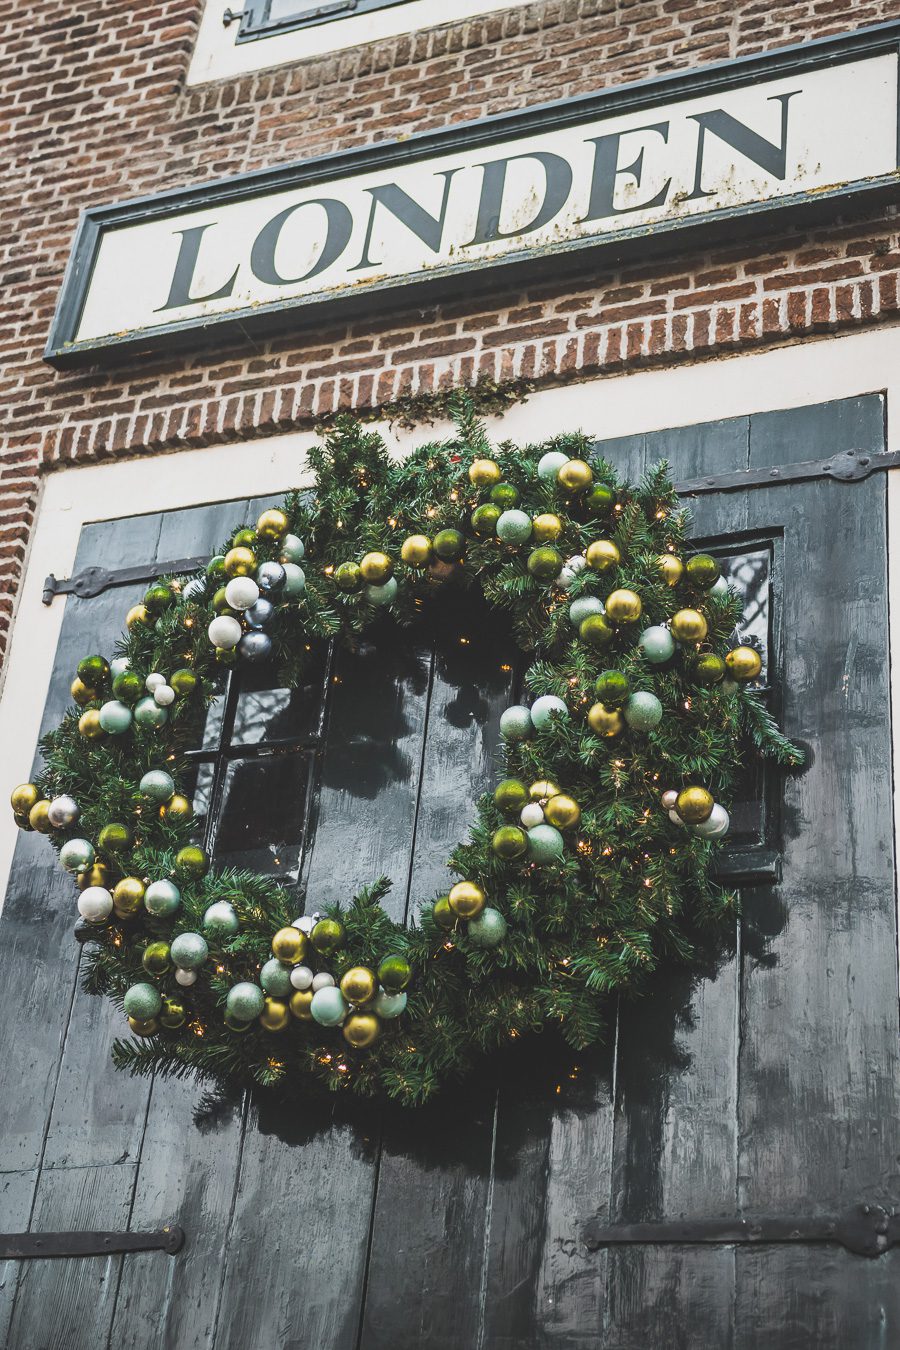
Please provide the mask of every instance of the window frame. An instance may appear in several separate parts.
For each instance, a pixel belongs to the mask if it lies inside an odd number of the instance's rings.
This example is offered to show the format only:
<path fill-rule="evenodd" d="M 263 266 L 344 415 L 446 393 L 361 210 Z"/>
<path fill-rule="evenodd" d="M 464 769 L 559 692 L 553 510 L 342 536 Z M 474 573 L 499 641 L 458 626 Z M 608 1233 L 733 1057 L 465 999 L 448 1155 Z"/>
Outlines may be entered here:
<path fill-rule="evenodd" d="M 240 24 L 235 40 L 236 45 L 280 36 L 301 29 L 316 27 L 344 19 L 358 17 L 378 10 L 411 3 L 411 0 L 320 0 L 319 4 L 310 0 L 296 0 L 297 12 L 280 18 L 271 18 L 271 11 L 274 0 L 245 0 L 244 9 L 238 13 L 227 8 L 223 17 L 223 24 L 227 27 L 239 18 Z"/>

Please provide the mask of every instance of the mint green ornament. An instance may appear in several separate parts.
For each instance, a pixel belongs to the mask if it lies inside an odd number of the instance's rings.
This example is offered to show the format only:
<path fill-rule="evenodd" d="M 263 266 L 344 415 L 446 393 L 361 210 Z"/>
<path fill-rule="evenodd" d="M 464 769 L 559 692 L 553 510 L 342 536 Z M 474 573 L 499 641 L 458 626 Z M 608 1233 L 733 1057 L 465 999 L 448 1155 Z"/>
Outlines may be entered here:
<path fill-rule="evenodd" d="M 547 729 L 551 724 L 551 719 L 555 716 L 565 719 L 569 715 L 567 706 L 561 698 L 553 695 L 545 695 L 536 699 L 530 710 L 531 719 L 535 727 L 539 730 Z"/>
<path fill-rule="evenodd" d="M 303 542 L 298 536 L 289 533 L 284 536 L 280 545 L 279 561 L 283 564 L 299 564 L 305 555 L 305 547 Z"/>
<path fill-rule="evenodd" d="M 530 539 L 532 531 L 532 522 L 530 517 L 523 511 L 516 509 L 503 511 L 496 523 L 496 533 L 498 538 L 507 543 L 514 544 L 521 544 L 526 542 Z"/>
<path fill-rule="evenodd" d="M 530 710 L 522 705 L 514 705 L 504 710 L 500 718 L 500 731 L 504 739 L 514 742 L 524 740 L 531 736 L 534 729 Z"/>
<path fill-rule="evenodd" d="M 387 606 L 393 603 L 398 591 L 398 583 L 396 578 L 391 577 L 381 585 L 367 585 L 366 590 L 366 596 L 370 603 L 380 606 Z"/>
<path fill-rule="evenodd" d="M 506 936 L 508 929 L 506 920 L 498 910 L 488 906 L 483 910 L 479 916 L 469 921 L 467 930 L 469 938 L 474 945 L 484 948 L 492 948 L 498 946 Z"/>
<path fill-rule="evenodd" d="M 125 994 L 123 999 L 124 1009 L 127 1015 L 136 1019 L 143 1021 L 149 1020 L 158 1014 L 162 1006 L 162 999 L 157 987 L 147 982 L 141 982 L 130 987 Z"/>
<path fill-rule="evenodd" d="M 104 704 L 101 708 L 99 714 L 100 726 L 109 734 L 115 735 L 122 734 L 128 730 L 132 721 L 132 713 L 130 708 L 124 703 L 117 700 L 113 700 Z"/>
<path fill-rule="evenodd" d="M 569 456 L 561 452 L 555 452 L 551 451 L 544 454 L 538 462 L 537 471 L 539 478 L 544 481 L 555 482 L 560 468 L 569 461 Z"/>
<path fill-rule="evenodd" d="M 562 858 L 564 850 L 564 843 L 562 834 L 554 827 L 548 824 L 540 824 L 528 830 L 528 855 L 531 860 L 541 865 L 550 864 Z"/>
<path fill-rule="evenodd" d="M 605 613 L 605 606 L 599 598 L 592 596 L 582 596 L 573 601 L 569 607 L 568 615 L 571 624 L 577 629 L 585 619 L 593 615 L 601 615 Z"/>
<path fill-rule="evenodd" d="M 241 982 L 232 987 L 229 991 L 226 998 L 226 1014 L 238 1022 L 248 1023 L 257 1017 L 263 1012 L 265 1005 L 265 997 L 262 990 L 257 985 L 250 982 Z"/>
<path fill-rule="evenodd" d="M 134 710 L 134 720 L 136 724 L 146 728 L 158 729 L 165 725 L 168 719 L 168 713 L 166 708 L 158 705 L 152 697 L 145 697 L 138 702 Z"/>
<path fill-rule="evenodd" d="M 164 879 L 152 883 L 147 889 L 144 896 L 144 905 L 147 911 L 155 917 L 168 917 L 177 911 L 181 902 L 181 893 L 177 886 L 171 881 Z"/>
<path fill-rule="evenodd" d="M 238 915 L 233 905 L 226 901 L 218 901 L 209 906 L 206 910 L 203 917 L 203 926 L 205 931 L 215 938 L 228 938 L 234 936 L 239 930 L 240 924 Z"/>
<path fill-rule="evenodd" d="M 272 958 L 264 964 L 260 973 L 260 983 L 267 994 L 274 997 L 284 997 L 290 995 L 293 991 L 290 978 L 290 967 L 285 965 L 276 958 Z"/>
<path fill-rule="evenodd" d="M 314 995 L 310 1005 L 310 1012 L 313 1018 L 320 1026 L 337 1026 L 344 1020 L 349 1010 L 349 1006 L 339 988 L 335 986 L 329 986 L 318 990 Z"/>
<path fill-rule="evenodd" d="M 283 564 L 285 574 L 285 581 L 280 595 L 285 598 L 297 598 L 305 591 L 306 583 L 305 573 L 301 567 L 293 563 L 287 562 Z"/>
<path fill-rule="evenodd" d="M 371 1009 L 381 1018 L 388 1020 L 398 1017 L 405 1011 L 407 1004 L 407 996 L 405 992 L 390 993 L 382 989 L 376 997 Z"/>
<path fill-rule="evenodd" d="M 169 802 L 175 791 L 175 783 L 170 774 L 163 770 L 150 770 L 141 777 L 139 786 L 142 794 L 151 800 L 161 803 Z"/>
<path fill-rule="evenodd" d="M 648 627 L 642 632 L 639 638 L 638 643 L 647 659 L 652 664 L 661 664 L 671 659 L 675 650 L 675 642 L 669 630 L 662 625 Z"/>
<path fill-rule="evenodd" d="M 206 961 L 208 954 L 208 946 L 202 935 L 194 932 L 188 932 L 177 935 L 171 943 L 171 961 L 181 969 L 192 970 L 200 966 Z"/>
<path fill-rule="evenodd" d="M 657 726 L 662 719 L 663 711 L 662 705 L 659 700 L 654 694 L 647 692 L 638 692 L 631 695 L 624 705 L 623 712 L 627 724 L 634 730 L 644 732 L 651 730 Z"/>
<path fill-rule="evenodd" d="M 88 840 L 81 838 L 75 838 L 67 841 L 62 847 L 59 854 L 59 862 L 67 872 L 75 873 L 86 870 L 93 864 L 95 857 L 95 851 L 93 846 Z"/>

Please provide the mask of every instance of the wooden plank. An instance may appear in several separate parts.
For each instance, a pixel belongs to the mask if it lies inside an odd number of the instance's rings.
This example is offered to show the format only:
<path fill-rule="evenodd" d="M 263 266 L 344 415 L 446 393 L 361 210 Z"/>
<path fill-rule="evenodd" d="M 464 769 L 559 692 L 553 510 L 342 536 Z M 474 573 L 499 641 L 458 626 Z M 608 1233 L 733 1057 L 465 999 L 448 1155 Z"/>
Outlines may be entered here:
<path fill-rule="evenodd" d="M 4 1232 L 27 1232 L 38 1177 L 37 1168 L 22 1172 L 0 1173 L 0 1212 Z M 20 1269 L 23 1263 L 12 1261 L 0 1262 L 0 1345 L 8 1345 L 9 1324 L 12 1316 Z"/>
<path fill-rule="evenodd" d="M 71 1350 L 106 1346 L 120 1266 L 122 1255 L 22 1261 L 20 1281 L 7 1340 L 6 1350 Z M 126 1228 L 136 1170 L 133 1164 L 114 1166 L 63 1168 L 45 1168 L 41 1173 L 30 1231 L 120 1230 Z M 174 1259 L 161 1252 L 155 1254 L 159 1282 L 166 1280 L 166 1264 Z"/>

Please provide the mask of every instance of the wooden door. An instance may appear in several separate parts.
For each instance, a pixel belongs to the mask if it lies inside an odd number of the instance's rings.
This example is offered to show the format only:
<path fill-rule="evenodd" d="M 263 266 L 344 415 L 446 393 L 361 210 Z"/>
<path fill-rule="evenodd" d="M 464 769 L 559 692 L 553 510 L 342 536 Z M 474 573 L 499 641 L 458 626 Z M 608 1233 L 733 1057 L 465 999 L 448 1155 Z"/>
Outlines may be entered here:
<path fill-rule="evenodd" d="M 0 1189 L 3 1230 L 148 1229 L 176 1220 L 188 1233 L 184 1252 L 10 1263 L 0 1277 L 0 1342 L 14 1350 L 95 1350 L 100 1347 L 326 1350 L 543 1350 L 754 1347 L 862 1350 L 900 1343 L 899 1255 L 868 1260 L 825 1245 L 587 1248 L 586 1221 L 837 1212 L 860 1200 L 900 1203 L 897 972 L 887 635 L 885 477 L 854 485 L 815 481 L 698 498 L 695 535 L 724 556 L 748 592 L 748 620 L 766 641 L 769 694 L 789 732 L 810 747 L 810 768 L 789 782 L 749 780 L 728 865 L 743 881 L 743 917 L 729 950 L 712 954 L 701 977 L 666 976 L 654 998 L 618 1007 L 609 1044 L 570 1063 L 538 1044 L 419 1113 L 338 1102 L 287 1111 L 257 1097 L 211 1101 L 190 1084 L 134 1081 L 112 1071 L 108 1047 L 122 1028 L 114 1007 L 79 991 L 71 885 L 40 838 L 22 835 L 0 927 Z M 397 917 L 441 885 L 443 859 L 465 823 L 473 796 L 496 776 L 497 723 L 520 673 L 507 633 L 475 610 L 446 612 L 440 624 L 400 639 L 388 626 L 319 672 L 320 683 L 294 695 L 249 686 L 222 705 L 197 760 L 197 802 L 220 858 L 275 871 L 306 886 L 310 911 L 386 871 L 396 883 L 387 903 Z M 884 405 L 875 397 L 607 442 L 597 448 L 631 476 L 665 455 L 677 479 L 883 447 Z M 257 503 L 236 503 L 86 527 L 76 565 L 141 563 L 212 551 L 235 520 L 254 518 Z M 44 725 L 58 720 L 78 656 L 110 648 L 139 586 L 68 604 Z"/>

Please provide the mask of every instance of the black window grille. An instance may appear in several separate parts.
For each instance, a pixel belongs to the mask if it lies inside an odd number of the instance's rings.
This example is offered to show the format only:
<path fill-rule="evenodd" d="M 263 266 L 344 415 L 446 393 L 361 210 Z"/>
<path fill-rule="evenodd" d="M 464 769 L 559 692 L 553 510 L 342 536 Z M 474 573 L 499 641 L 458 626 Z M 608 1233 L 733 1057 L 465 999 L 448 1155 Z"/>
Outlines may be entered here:
<path fill-rule="evenodd" d="M 226 10 L 222 20 L 226 27 L 237 21 L 239 25 L 236 41 L 240 43 L 271 37 L 304 28 L 316 26 L 403 4 L 409 4 L 413 0 L 329 0 L 317 5 L 303 0 L 248 0 L 241 11 Z"/>

